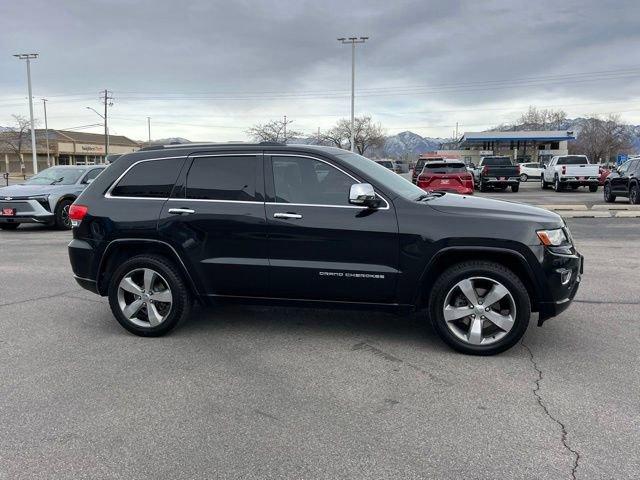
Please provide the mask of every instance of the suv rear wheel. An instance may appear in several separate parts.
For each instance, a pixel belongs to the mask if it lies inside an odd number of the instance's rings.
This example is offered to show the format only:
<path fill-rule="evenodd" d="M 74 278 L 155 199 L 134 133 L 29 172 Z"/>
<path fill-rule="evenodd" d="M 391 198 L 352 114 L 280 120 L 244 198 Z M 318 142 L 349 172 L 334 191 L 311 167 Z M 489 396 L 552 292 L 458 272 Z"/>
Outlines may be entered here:
<path fill-rule="evenodd" d="M 178 270 L 162 256 L 150 255 L 141 255 L 129 259 L 116 270 L 111 279 L 108 292 L 110 306 L 115 317 L 124 328 L 139 336 L 160 336 L 169 332 L 190 315 L 191 299 L 189 290 Z"/>
<path fill-rule="evenodd" d="M 464 353 L 478 355 L 492 355 L 506 350 L 518 342 L 526 330 L 529 322 L 531 307 L 528 292 L 519 278 L 512 271 L 497 263 L 478 261 L 469 261 L 451 267 L 440 276 L 432 288 L 429 300 L 429 315 L 434 328 L 442 339 L 453 348 Z"/>

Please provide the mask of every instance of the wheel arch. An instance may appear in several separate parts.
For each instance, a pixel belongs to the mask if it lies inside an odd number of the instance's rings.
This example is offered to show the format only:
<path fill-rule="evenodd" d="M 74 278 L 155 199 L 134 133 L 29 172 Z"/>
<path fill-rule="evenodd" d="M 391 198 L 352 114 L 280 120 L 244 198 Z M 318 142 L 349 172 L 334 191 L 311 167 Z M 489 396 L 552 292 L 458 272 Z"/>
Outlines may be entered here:
<path fill-rule="evenodd" d="M 106 295 L 111 277 L 117 267 L 125 261 L 135 256 L 145 254 L 154 254 L 163 256 L 173 263 L 183 275 L 192 293 L 197 297 L 199 294 L 199 290 L 193 278 L 176 250 L 169 244 L 160 240 L 150 239 L 117 239 L 112 241 L 107 245 L 100 261 L 96 278 L 97 282 L 97 289 L 100 295 Z"/>
<path fill-rule="evenodd" d="M 539 310 L 538 305 L 543 295 L 542 290 L 534 272 L 529 263 L 523 254 L 513 249 L 501 247 L 452 246 L 444 248 L 435 254 L 425 268 L 420 280 L 415 297 L 415 304 L 418 308 L 426 306 L 431 289 L 436 280 L 446 269 L 455 264 L 473 260 L 479 260 L 479 253 L 482 260 L 494 262 L 500 264 L 514 272 L 521 280 L 525 286 L 530 298 L 532 309 L 535 313 Z"/>

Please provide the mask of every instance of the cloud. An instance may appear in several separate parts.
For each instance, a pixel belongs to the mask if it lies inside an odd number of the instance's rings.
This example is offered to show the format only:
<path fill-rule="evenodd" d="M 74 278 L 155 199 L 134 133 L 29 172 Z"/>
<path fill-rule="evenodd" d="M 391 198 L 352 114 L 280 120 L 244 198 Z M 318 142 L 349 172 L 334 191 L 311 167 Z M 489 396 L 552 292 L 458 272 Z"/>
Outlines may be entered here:
<path fill-rule="evenodd" d="M 36 50 L 41 56 L 33 65 L 34 95 L 49 97 L 50 124 L 57 129 L 96 122 L 97 117 L 83 107 L 98 106 L 98 91 L 105 88 L 113 90 L 112 131 L 136 138 L 146 138 L 146 116 L 152 116 L 153 137 L 179 135 L 197 139 L 228 140 L 245 138 L 245 130 L 254 123 L 285 114 L 296 121 L 295 128 L 310 131 L 330 126 L 338 117 L 349 115 L 350 48 L 335 41 L 339 36 L 364 35 L 371 39 L 357 48 L 357 112 L 370 113 L 391 132 L 410 129 L 427 136 L 448 135 L 457 120 L 465 128 L 476 130 L 513 119 L 527 104 L 560 105 L 570 114 L 583 115 L 592 112 L 623 111 L 623 117 L 640 124 L 640 115 L 629 111 L 629 102 L 639 98 L 640 36 L 635 20 L 640 17 L 638 1 L 541 1 L 537 2 L 491 1 L 232 1 L 42 1 L 29 0 L 3 5 L 0 20 L 0 41 L 6 53 L 0 59 L 0 124 L 8 124 L 11 113 L 26 113 L 24 67 L 9 54 Z"/>

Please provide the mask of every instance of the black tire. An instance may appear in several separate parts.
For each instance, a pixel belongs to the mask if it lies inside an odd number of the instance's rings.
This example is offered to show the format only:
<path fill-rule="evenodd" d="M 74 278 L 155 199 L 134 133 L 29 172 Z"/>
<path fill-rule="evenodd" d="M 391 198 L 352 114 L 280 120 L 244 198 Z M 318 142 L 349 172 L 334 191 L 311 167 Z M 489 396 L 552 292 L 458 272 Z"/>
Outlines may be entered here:
<path fill-rule="evenodd" d="M 544 177 L 542 175 L 541 180 L 541 187 L 544 191 L 545 190 L 549 188 L 549 184 L 548 183 L 544 181 Z"/>
<path fill-rule="evenodd" d="M 629 192 L 629 200 L 630 204 L 634 204 L 635 205 L 640 204 L 640 188 L 637 184 L 633 184 L 630 189 Z"/>
<path fill-rule="evenodd" d="M 486 261 L 467 261 L 450 267 L 438 277 L 430 292 L 428 309 L 431 323 L 442 340 L 454 349 L 463 353 L 475 355 L 493 355 L 504 351 L 510 348 L 518 342 L 525 332 L 528 326 L 531 312 L 531 305 L 527 289 L 517 275 L 507 268 L 500 264 Z M 484 277 L 501 283 L 513 297 L 516 309 L 516 316 L 512 328 L 505 336 L 494 343 L 486 345 L 473 345 L 463 341 L 453 334 L 447 326 L 443 311 L 447 294 L 458 282 L 471 277 Z"/>
<path fill-rule="evenodd" d="M 592 193 L 597 192 L 598 188 L 598 185 L 589 185 L 589 191 Z"/>
<path fill-rule="evenodd" d="M 579 187 L 579 185 L 571 185 L 571 189 L 573 190 L 577 190 Z"/>
<path fill-rule="evenodd" d="M 528 176 L 527 174 L 523 173 L 520 176 L 520 181 L 523 182 L 527 182 L 529 177 Z"/>
<path fill-rule="evenodd" d="M 489 189 L 488 188 L 485 183 L 481 179 L 479 183 L 479 191 L 481 192 L 485 192 Z"/>
<path fill-rule="evenodd" d="M 0 229 L 3 230 L 16 230 L 20 224 L 18 223 L 1 223 L 0 225 Z"/>
<path fill-rule="evenodd" d="M 59 230 L 68 230 L 72 228 L 70 220 L 68 216 L 68 211 L 70 206 L 74 201 L 70 199 L 63 199 L 57 203 L 54 213 L 54 227 Z"/>
<path fill-rule="evenodd" d="M 173 329 L 189 316 L 192 302 L 191 293 L 180 271 L 165 257 L 158 255 L 139 255 L 124 262 L 114 273 L 111 278 L 108 291 L 109 303 L 113 314 L 118 322 L 126 329 L 136 335 L 146 337 L 155 337 L 164 335 Z M 167 317 L 158 326 L 140 326 L 127 319 L 120 308 L 118 296 L 118 288 L 124 276 L 135 270 L 144 268 L 151 269 L 160 274 L 170 290 L 172 298 L 172 304 Z"/>
<path fill-rule="evenodd" d="M 614 203 L 616 200 L 616 196 L 612 194 L 611 190 L 611 186 L 610 183 L 605 183 L 603 190 L 604 200 L 607 203 Z"/>
<path fill-rule="evenodd" d="M 519 191 L 519 189 L 520 185 L 512 185 L 511 188 L 512 192 L 515 193 Z"/>
<path fill-rule="evenodd" d="M 560 192 L 563 190 L 563 186 L 560 181 L 559 179 L 560 178 L 556 176 L 554 180 L 554 191 L 556 192 Z"/>

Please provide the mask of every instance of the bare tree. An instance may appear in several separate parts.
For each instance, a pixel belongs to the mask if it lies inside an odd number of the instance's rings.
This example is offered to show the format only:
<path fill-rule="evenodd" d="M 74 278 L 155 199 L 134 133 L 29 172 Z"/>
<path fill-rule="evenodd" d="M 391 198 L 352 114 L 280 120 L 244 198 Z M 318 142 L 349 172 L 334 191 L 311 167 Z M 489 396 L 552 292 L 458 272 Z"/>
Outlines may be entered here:
<path fill-rule="evenodd" d="M 570 144 L 570 153 L 580 154 L 584 154 L 588 156 L 590 160 L 595 162 L 601 160 L 608 162 L 619 153 L 630 153 L 633 151 L 632 136 L 629 126 L 621 123 L 619 115 L 611 115 L 603 120 L 597 116 L 593 116 L 585 119 L 581 122 L 579 132 L 576 141 Z"/>
<path fill-rule="evenodd" d="M 10 127 L 8 131 L 3 132 L 0 136 L 0 144 L 12 152 L 16 154 L 20 161 L 22 170 L 24 170 L 24 164 L 22 155 L 24 151 L 24 146 L 29 144 L 30 134 L 30 120 L 23 116 L 19 115 L 12 115 L 14 122 L 14 126 Z"/>
<path fill-rule="evenodd" d="M 566 114 L 563 110 L 543 109 L 538 109 L 534 106 L 529 106 L 528 111 L 521 115 L 519 123 L 520 129 L 527 130 L 548 130 L 559 129 L 566 120 Z"/>
<path fill-rule="evenodd" d="M 260 142 L 273 142 L 286 143 L 287 140 L 293 137 L 298 137 L 302 135 L 302 132 L 295 130 L 288 129 L 287 126 L 293 121 L 284 119 L 282 120 L 273 120 L 264 124 L 257 124 L 253 126 L 245 132 L 254 140 Z"/>
<path fill-rule="evenodd" d="M 386 139 L 384 130 L 380 124 L 373 123 L 371 116 L 363 116 L 354 118 L 354 128 L 355 148 L 359 154 L 364 155 L 368 149 L 382 147 Z M 340 119 L 336 125 L 324 133 L 322 137 L 325 141 L 329 142 L 338 147 L 349 150 L 351 149 L 351 124 L 349 120 L 345 119 Z"/>

